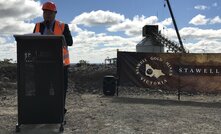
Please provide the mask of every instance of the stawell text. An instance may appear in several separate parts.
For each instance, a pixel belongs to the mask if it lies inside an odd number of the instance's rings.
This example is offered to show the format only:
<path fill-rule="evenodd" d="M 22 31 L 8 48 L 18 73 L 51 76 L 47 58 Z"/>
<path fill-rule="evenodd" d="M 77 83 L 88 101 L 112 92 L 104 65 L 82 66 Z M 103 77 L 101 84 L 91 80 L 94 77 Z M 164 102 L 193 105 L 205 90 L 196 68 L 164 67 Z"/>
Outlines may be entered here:
<path fill-rule="evenodd" d="M 221 70 L 217 68 L 191 68 L 183 67 L 185 68 L 180 67 L 178 71 L 180 74 L 200 74 L 207 75 L 205 74 L 214 75 L 219 75 Z"/>

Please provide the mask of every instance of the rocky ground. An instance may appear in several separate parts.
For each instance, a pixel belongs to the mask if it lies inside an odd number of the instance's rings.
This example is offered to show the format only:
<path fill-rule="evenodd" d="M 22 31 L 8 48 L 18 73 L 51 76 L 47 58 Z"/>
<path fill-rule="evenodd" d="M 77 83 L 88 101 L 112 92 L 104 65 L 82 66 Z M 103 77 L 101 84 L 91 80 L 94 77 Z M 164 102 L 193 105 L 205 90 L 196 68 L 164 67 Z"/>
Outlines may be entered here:
<path fill-rule="evenodd" d="M 104 75 L 109 74 L 116 74 L 116 68 L 113 66 L 105 67 L 101 65 L 92 65 L 89 67 L 74 67 L 70 69 L 69 84 L 69 91 L 67 95 L 67 106 L 68 111 L 66 115 L 67 124 L 63 133 L 68 134 L 147 134 L 184 133 L 205 134 L 209 133 L 218 134 L 221 132 L 221 94 L 212 94 L 208 95 L 202 94 L 187 94 L 181 95 L 181 101 L 177 100 L 176 92 L 166 92 L 159 90 L 155 90 L 127 87 L 119 87 L 119 96 L 104 96 L 102 92 L 102 80 Z M 17 97 L 16 90 L 17 86 L 16 81 L 16 65 L 0 65 L 0 134 L 8 134 L 15 133 L 15 127 L 17 120 Z M 54 124 L 50 125 L 46 124 L 41 124 L 37 125 L 22 125 L 20 134 L 50 134 L 59 133 L 59 124 Z"/>

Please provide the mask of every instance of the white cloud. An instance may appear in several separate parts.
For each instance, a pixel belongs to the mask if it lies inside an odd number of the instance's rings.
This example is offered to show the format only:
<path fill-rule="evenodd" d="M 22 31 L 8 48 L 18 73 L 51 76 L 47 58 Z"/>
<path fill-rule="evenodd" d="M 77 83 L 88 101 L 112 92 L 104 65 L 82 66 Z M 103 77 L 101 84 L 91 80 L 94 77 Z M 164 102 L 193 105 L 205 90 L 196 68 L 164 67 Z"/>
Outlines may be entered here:
<path fill-rule="evenodd" d="M 221 29 L 216 30 L 212 29 L 202 29 L 191 27 L 188 27 L 181 29 L 180 32 L 182 38 L 185 39 L 185 47 L 193 53 L 205 53 L 203 52 L 210 53 L 221 53 Z"/>
<path fill-rule="evenodd" d="M 107 35 L 104 33 L 97 34 L 94 32 L 85 30 L 80 32 L 73 38 L 73 42 L 74 46 L 72 47 L 70 47 L 71 62 L 77 62 L 80 60 L 85 60 L 95 63 L 99 63 L 104 62 L 104 59 L 108 57 L 107 56 L 111 58 L 116 57 L 116 53 L 117 49 L 123 50 L 126 51 L 131 51 L 135 50 L 135 47 L 137 43 L 138 42 L 142 39 L 140 38 L 125 38 L 118 36 L 113 36 Z"/>
<path fill-rule="evenodd" d="M 132 19 L 134 20 L 126 19 L 121 23 L 114 25 L 110 26 L 107 30 L 111 32 L 115 32 L 124 31 L 126 35 L 131 36 L 136 36 L 141 35 L 141 30 L 144 25 L 152 25 L 157 23 L 158 19 L 156 16 L 151 16 L 147 18 L 144 16 L 138 17 L 140 16 L 136 16 Z"/>
<path fill-rule="evenodd" d="M 139 15 L 134 16 L 132 20 L 127 18 L 125 19 L 124 15 L 118 14 L 113 12 L 107 11 L 97 10 L 99 11 L 93 11 L 89 13 L 83 13 L 78 16 L 75 17 L 71 23 L 70 25 L 69 23 L 70 29 L 74 32 L 81 32 L 82 30 L 83 29 L 79 28 L 79 25 L 82 24 L 86 26 L 93 26 L 102 25 L 106 27 L 109 32 L 123 32 L 128 36 L 140 36 L 142 32 L 142 27 L 146 25 L 152 25 L 157 24 L 159 25 L 159 29 L 163 29 L 164 26 L 167 26 L 172 24 L 172 19 L 170 18 L 168 18 L 162 21 L 163 22 L 158 22 L 158 18 L 155 16 L 146 17 L 142 15 L 143 16 L 137 16 Z M 99 17 L 98 15 L 99 13 Z"/>
<path fill-rule="evenodd" d="M 218 16 L 214 17 L 214 18 L 210 20 L 210 24 L 214 24 L 221 23 L 221 18 Z"/>
<path fill-rule="evenodd" d="M 5 35 L 20 34 L 29 33 L 33 32 L 34 26 L 36 24 L 32 23 L 28 23 L 24 21 L 14 21 L 13 19 L 9 18 L 4 20 L 0 19 L 0 22 L 4 22 L 3 21 L 5 22 L 1 24 L 0 27 L 0 33 L 1 35 Z"/>
<path fill-rule="evenodd" d="M 161 25 L 168 26 L 172 24 L 172 19 L 170 18 L 168 18 L 161 22 L 163 24 Z"/>
<path fill-rule="evenodd" d="M 141 41 L 142 37 L 142 28 L 144 25 L 148 25 L 159 24 L 159 28 L 161 29 L 165 26 L 171 25 L 173 23 L 172 22 L 171 18 L 168 18 L 162 21 L 163 22 L 158 22 L 158 18 L 155 16 L 146 17 L 144 16 L 134 16 L 132 20 L 127 18 L 128 19 L 122 19 L 119 21 L 115 21 L 118 23 L 113 23 L 111 24 L 104 21 L 101 24 L 99 20 L 96 21 L 98 22 L 90 21 L 91 20 L 96 20 L 97 17 L 93 18 L 90 14 L 90 20 L 88 20 L 88 14 L 83 13 L 83 16 L 82 14 L 76 17 L 75 18 L 70 25 L 70 29 L 75 32 L 77 32 L 77 35 L 73 38 L 74 42 L 74 46 L 70 48 L 70 55 L 72 55 L 71 62 L 77 62 L 80 60 L 85 60 L 95 62 L 103 62 L 103 61 L 107 56 L 111 58 L 112 57 L 116 57 L 116 50 L 118 49 L 122 51 L 135 51 L 136 49 L 136 45 Z M 114 36 L 108 35 L 105 33 L 96 33 L 92 31 L 87 31 L 85 27 L 85 29 L 81 29 L 78 27 L 81 23 L 82 24 L 86 26 L 95 26 L 100 25 L 104 26 L 104 30 L 106 27 L 109 32 L 124 32 L 128 37 Z M 82 20 L 86 20 L 86 24 L 84 21 L 84 24 Z M 76 30 L 76 29 L 80 29 L 81 30 Z M 87 17 L 85 18 L 82 17 Z"/>
<path fill-rule="evenodd" d="M 219 53 L 221 52 L 221 48 L 220 41 L 212 40 L 208 40 L 204 39 L 206 40 L 201 40 L 195 43 L 188 43 L 184 45 L 189 49 L 187 50 L 190 50 L 190 53 Z"/>
<path fill-rule="evenodd" d="M 191 21 L 190 20 L 189 24 L 198 25 L 203 25 L 208 24 L 206 23 L 210 20 L 205 18 L 207 17 L 206 16 L 199 14 L 197 16 L 193 17 Z"/>
<path fill-rule="evenodd" d="M 1 37 L 0 35 L 0 60 L 9 59 L 13 59 L 13 61 L 16 61 L 16 47 L 15 42 L 7 42 L 11 39 L 9 37 L 3 36 Z"/>
<path fill-rule="evenodd" d="M 77 24 L 72 23 L 68 25 L 70 26 L 69 27 L 72 32 L 81 32 L 83 30 L 76 25 Z"/>
<path fill-rule="evenodd" d="M 2 37 L 0 37 L 0 44 L 4 44 L 6 41 L 6 39 Z"/>
<path fill-rule="evenodd" d="M 120 15 L 120 14 L 108 11 L 99 10 L 97 11 L 92 11 L 88 13 L 87 12 L 83 13 L 80 15 L 74 18 L 71 23 L 74 24 L 82 24 L 86 26 L 103 25 L 109 25 L 116 24 L 124 20 L 124 15 Z"/>
<path fill-rule="evenodd" d="M 204 10 L 209 9 L 209 7 L 204 5 L 198 5 L 194 6 L 195 9 L 200 10 Z"/>
<path fill-rule="evenodd" d="M 180 31 L 180 32 L 183 38 L 184 37 L 185 39 L 200 40 L 204 39 L 213 40 L 220 40 L 221 42 L 221 29 L 216 30 L 210 29 L 201 29 L 193 27 L 184 27 L 186 28 L 182 28 Z"/>
<path fill-rule="evenodd" d="M 213 7 L 217 7 L 218 5 L 218 3 L 216 2 L 212 4 Z"/>
<path fill-rule="evenodd" d="M 42 14 L 41 12 L 41 8 L 39 8 L 40 4 L 39 2 L 36 2 L 32 0 L 7 0 L 7 2 L 5 1 L 0 1 L 0 14 L 1 18 L 16 18 L 16 20 L 30 20 L 37 17 Z"/>
<path fill-rule="evenodd" d="M 7 2 L 2 0 L 0 2 L 0 17 L 1 15 L 0 22 L 0 34 L 3 35 L 19 34 L 28 32 L 30 33 L 34 27 L 34 24 L 30 23 L 29 22 L 33 19 L 42 15 L 42 12 L 40 7 L 40 3 L 33 0 L 7 0 Z"/>
<path fill-rule="evenodd" d="M 198 25 L 205 25 L 209 23 L 210 24 L 214 24 L 221 23 L 221 18 L 218 16 L 214 17 L 213 19 L 207 18 L 206 17 L 206 16 L 199 14 L 197 16 L 193 17 L 189 23 L 189 24 Z"/>
<path fill-rule="evenodd" d="M 122 51 L 135 51 L 136 49 L 136 45 L 141 41 L 142 37 L 140 36 L 135 36 L 128 38 L 117 36 L 110 36 L 104 33 L 96 34 L 95 32 L 91 31 L 82 31 L 78 33 L 78 35 L 73 38 L 74 40 L 74 46 L 70 48 L 71 61 L 73 62 L 77 62 L 82 59 L 82 60 L 86 60 L 91 62 L 89 63 L 99 63 L 104 62 L 104 59 L 108 57 L 112 58 L 117 56 L 116 54 L 116 50 L 118 49 Z M 185 27 L 187 28 L 182 28 L 180 31 L 181 36 L 183 40 L 185 48 L 191 52 L 192 53 L 205 53 L 203 52 L 212 53 L 220 53 L 221 51 L 221 29 L 216 30 L 212 29 L 203 29 L 192 27 Z M 176 33 L 174 29 L 170 28 L 166 28 L 167 32 L 166 35 L 169 39 L 173 41 L 177 39 Z"/>
<path fill-rule="evenodd" d="M 179 31 L 183 42 L 184 43 L 184 47 L 192 53 L 205 53 L 203 52 L 212 53 L 221 53 L 221 29 L 216 29 L 218 30 L 212 29 L 202 29 L 194 27 L 184 27 Z M 164 31 L 164 36 L 165 36 L 172 41 L 178 42 L 177 36 L 175 30 L 171 28 L 167 28 L 166 31 L 165 33 Z"/>
<path fill-rule="evenodd" d="M 17 34 L 31 33 L 32 32 L 34 27 L 34 23 L 30 23 L 31 20 L 42 15 L 42 12 L 40 6 L 40 2 L 37 2 L 33 0 L 10 0 L 4 1 L 6 0 L 0 0 L 0 17 L 1 15 L 0 22 L 0 60 L 7 59 L 12 59 L 16 62 L 16 44 L 14 40 L 13 39 L 12 35 Z"/>

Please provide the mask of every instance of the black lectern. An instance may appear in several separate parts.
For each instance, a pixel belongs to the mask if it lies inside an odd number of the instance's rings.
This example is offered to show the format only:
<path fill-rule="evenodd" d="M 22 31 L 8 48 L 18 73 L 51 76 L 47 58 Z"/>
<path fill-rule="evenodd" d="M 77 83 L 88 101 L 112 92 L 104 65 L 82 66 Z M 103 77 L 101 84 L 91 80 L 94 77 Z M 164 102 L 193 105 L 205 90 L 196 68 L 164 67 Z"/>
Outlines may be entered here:
<path fill-rule="evenodd" d="M 19 132 L 21 124 L 55 124 L 60 123 L 60 131 L 63 131 L 64 119 L 64 94 L 63 85 L 64 87 L 63 78 L 63 68 L 62 47 L 65 43 L 64 36 L 44 35 L 14 35 L 17 42 L 17 78 L 18 88 L 17 92 L 18 98 L 18 122 L 16 126 L 16 132 Z"/>

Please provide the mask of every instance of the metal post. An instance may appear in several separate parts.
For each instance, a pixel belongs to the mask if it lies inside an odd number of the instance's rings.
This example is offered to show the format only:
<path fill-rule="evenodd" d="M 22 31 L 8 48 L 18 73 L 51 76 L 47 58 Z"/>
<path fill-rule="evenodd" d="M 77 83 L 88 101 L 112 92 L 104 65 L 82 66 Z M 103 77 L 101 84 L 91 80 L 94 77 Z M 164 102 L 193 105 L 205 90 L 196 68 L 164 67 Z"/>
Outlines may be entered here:
<path fill-rule="evenodd" d="M 178 28 L 176 23 L 175 18 L 172 11 L 172 8 L 171 8 L 169 0 L 164 0 L 166 1 L 171 15 L 172 19 L 176 32 L 180 45 L 184 53 L 186 53 L 186 52 L 183 46 L 182 40 L 179 33 Z"/>

